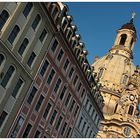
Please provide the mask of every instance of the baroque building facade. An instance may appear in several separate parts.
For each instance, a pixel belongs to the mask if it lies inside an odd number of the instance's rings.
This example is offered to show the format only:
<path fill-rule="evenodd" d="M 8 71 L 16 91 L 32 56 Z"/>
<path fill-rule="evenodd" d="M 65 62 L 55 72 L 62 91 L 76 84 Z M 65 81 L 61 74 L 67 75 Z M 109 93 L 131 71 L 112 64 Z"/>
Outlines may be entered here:
<path fill-rule="evenodd" d="M 77 29 L 73 22 L 72 16 L 68 15 L 68 7 L 64 4 L 60 2 L 44 2 L 40 3 L 30 2 L 4 2 L 0 4 L 0 137 L 73 137 L 74 130 L 77 137 L 79 132 L 75 131 L 78 122 L 79 123 L 81 115 L 86 116 L 83 124 L 83 120 L 80 127 L 82 127 L 84 134 L 79 137 L 95 137 L 98 130 L 100 122 L 103 118 L 102 108 L 104 107 L 103 98 L 100 93 L 99 89 L 101 85 L 98 82 L 98 77 L 92 73 L 93 69 L 89 64 L 87 58 L 87 52 L 79 34 L 77 34 Z"/>
<path fill-rule="evenodd" d="M 140 69 L 139 67 L 134 65 L 132 61 L 133 59 L 133 53 L 134 43 L 136 42 L 137 38 L 136 30 L 133 22 L 134 16 L 135 15 L 133 15 L 130 21 L 122 26 L 120 29 L 118 29 L 116 38 L 113 46 L 105 56 L 101 58 L 96 57 L 95 61 L 92 65 L 92 66 L 98 74 L 99 81 L 102 83 L 102 87 L 100 88 L 102 96 L 103 96 L 105 105 L 103 109 L 104 119 L 101 123 L 100 131 L 98 133 L 97 137 L 100 138 L 136 138 L 140 137 L 140 120 L 138 110 L 139 101 L 140 97 L 139 95 L 140 91 Z"/>

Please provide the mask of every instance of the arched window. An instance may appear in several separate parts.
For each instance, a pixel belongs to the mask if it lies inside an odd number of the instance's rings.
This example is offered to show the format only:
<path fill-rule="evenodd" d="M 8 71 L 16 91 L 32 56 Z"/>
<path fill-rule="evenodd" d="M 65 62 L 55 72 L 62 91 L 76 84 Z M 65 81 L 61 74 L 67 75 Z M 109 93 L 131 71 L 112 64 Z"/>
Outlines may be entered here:
<path fill-rule="evenodd" d="M 20 30 L 19 26 L 17 25 L 15 25 L 15 26 L 11 32 L 8 38 L 8 41 L 12 44 L 17 36 Z"/>
<path fill-rule="evenodd" d="M 104 69 L 102 67 L 99 71 L 98 76 L 100 79 L 102 77 Z"/>
<path fill-rule="evenodd" d="M 3 79 L 2 80 L 1 85 L 5 88 L 10 80 L 15 70 L 16 69 L 12 66 L 10 66 Z"/>
<path fill-rule="evenodd" d="M 3 54 L 0 54 L 0 66 L 1 66 L 3 62 L 5 57 L 4 56 Z"/>
<path fill-rule="evenodd" d="M 134 39 L 132 37 L 130 44 L 130 49 L 134 41 Z"/>
<path fill-rule="evenodd" d="M 128 76 L 126 75 L 124 75 L 122 82 L 124 84 L 126 84 L 128 80 Z"/>
<path fill-rule="evenodd" d="M 33 6 L 33 3 L 32 2 L 28 2 L 26 5 L 26 6 L 23 11 L 23 14 L 26 18 L 28 16 Z"/>
<path fill-rule="evenodd" d="M 0 31 L 2 29 L 6 22 L 9 17 L 9 13 L 5 10 L 3 10 L 0 15 Z"/>
<path fill-rule="evenodd" d="M 116 104 L 114 111 L 115 114 L 118 106 L 118 104 Z"/>
<path fill-rule="evenodd" d="M 25 38 L 22 43 L 18 51 L 18 52 L 22 57 L 22 55 L 24 52 L 29 42 L 27 38 Z"/>
<path fill-rule="evenodd" d="M 121 36 L 120 45 L 124 45 L 127 38 L 127 35 L 126 34 L 122 34 Z"/>
<path fill-rule="evenodd" d="M 128 111 L 128 114 L 132 115 L 133 113 L 134 108 L 131 104 Z"/>
<path fill-rule="evenodd" d="M 38 13 L 34 20 L 32 24 L 32 28 L 35 30 L 39 23 L 41 19 L 40 15 Z"/>
<path fill-rule="evenodd" d="M 53 10 L 51 14 L 53 18 L 55 18 L 59 11 L 56 5 L 53 9 Z"/>

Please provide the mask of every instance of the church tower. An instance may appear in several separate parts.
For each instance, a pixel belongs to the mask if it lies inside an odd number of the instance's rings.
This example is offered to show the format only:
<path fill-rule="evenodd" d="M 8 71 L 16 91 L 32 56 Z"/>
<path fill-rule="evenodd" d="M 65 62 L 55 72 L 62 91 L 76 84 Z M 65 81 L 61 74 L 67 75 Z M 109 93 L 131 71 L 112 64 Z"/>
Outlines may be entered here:
<path fill-rule="evenodd" d="M 136 67 L 132 62 L 133 57 L 133 53 L 134 43 L 135 43 L 137 39 L 136 30 L 133 22 L 135 13 L 133 13 L 130 21 L 122 26 L 120 29 L 118 29 L 116 38 L 113 46 L 105 56 L 101 58 L 96 58 L 96 59 L 92 65 L 93 69 L 94 67 L 94 72 L 96 72 L 100 82 L 102 84 L 101 88 L 101 92 L 104 99 L 104 107 L 103 109 L 104 119 L 101 124 L 100 130 L 97 136 L 99 138 L 129 138 L 127 137 L 135 138 L 140 137 L 140 118 L 138 112 L 138 107 L 140 96 L 140 68 Z"/>

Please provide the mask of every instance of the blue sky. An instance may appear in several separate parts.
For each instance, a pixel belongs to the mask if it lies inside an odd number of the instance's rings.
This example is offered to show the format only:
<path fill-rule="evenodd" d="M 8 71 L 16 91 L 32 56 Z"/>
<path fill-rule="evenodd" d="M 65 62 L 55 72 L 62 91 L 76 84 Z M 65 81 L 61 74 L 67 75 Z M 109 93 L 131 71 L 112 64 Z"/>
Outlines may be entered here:
<path fill-rule="evenodd" d="M 66 4 L 68 5 L 69 9 L 68 15 L 72 15 L 74 21 L 72 22 L 77 26 L 78 30 L 77 33 L 81 34 L 82 39 L 81 39 L 85 44 L 86 48 L 88 51 L 88 57 L 89 63 L 92 64 L 93 60 L 93 59 L 97 54 L 100 58 L 101 57 L 108 53 L 109 49 L 113 46 L 117 32 L 118 29 L 124 24 L 128 22 L 131 18 L 132 11 L 136 13 L 136 15 L 134 20 L 134 24 L 136 28 L 137 32 L 137 38 L 138 38 L 134 48 L 133 53 L 134 58 L 133 61 L 135 65 L 139 65 L 140 67 L 140 2 L 67 2 Z"/>

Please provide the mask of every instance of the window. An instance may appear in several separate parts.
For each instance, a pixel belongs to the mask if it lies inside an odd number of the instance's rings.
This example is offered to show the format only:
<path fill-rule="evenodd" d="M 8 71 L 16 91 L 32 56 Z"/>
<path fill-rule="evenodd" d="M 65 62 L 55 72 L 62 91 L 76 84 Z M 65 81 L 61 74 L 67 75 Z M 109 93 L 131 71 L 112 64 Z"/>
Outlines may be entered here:
<path fill-rule="evenodd" d="M 69 103 L 71 98 L 71 94 L 69 93 L 65 102 L 65 103 L 66 108 Z"/>
<path fill-rule="evenodd" d="M 58 41 L 55 39 L 52 45 L 51 49 L 53 53 L 54 53 L 58 45 Z"/>
<path fill-rule="evenodd" d="M 85 124 L 83 124 L 81 132 L 83 133 L 83 132 L 85 128 L 86 122 L 83 123 Z"/>
<path fill-rule="evenodd" d="M 90 111 L 92 107 L 91 103 L 88 110 L 89 114 L 90 112 Z"/>
<path fill-rule="evenodd" d="M 85 104 L 85 108 L 87 108 L 89 101 L 89 99 L 87 99 Z"/>
<path fill-rule="evenodd" d="M 67 70 L 69 63 L 70 63 L 68 59 L 66 59 L 65 63 L 63 69 L 64 67 L 65 72 Z"/>
<path fill-rule="evenodd" d="M 44 75 L 49 65 L 49 63 L 46 59 L 45 62 L 40 72 L 41 76 L 45 76 Z"/>
<path fill-rule="evenodd" d="M 128 111 L 128 114 L 132 115 L 133 113 L 134 108 L 131 104 Z"/>
<path fill-rule="evenodd" d="M 22 137 L 25 138 L 27 138 L 29 133 L 30 133 L 30 131 L 32 127 L 32 125 L 28 123 L 27 127 L 26 128 Z"/>
<path fill-rule="evenodd" d="M 73 85 L 76 85 L 78 78 L 78 76 L 76 75 L 73 82 Z"/>
<path fill-rule="evenodd" d="M 10 137 L 15 138 L 16 138 L 19 131 L 24 121 L 24 119 L 20 116 L 17 121 L 15 126 L 12 132 Z"/>
<path fill-rule="evenodd" d="M 85 133 L 85 135 L 86 137 L 89 129 L 89 126 L 88 126 Z"/>
<path fill-rule="evenodd" d="M 51 14 L 54 19 L 56 15 L 57 15 L 58 11 L 57 7 L 55 7 L 52 12 Z"/>
<path fill-rule="evenodd" d="M 118 106 L 118 104 L 116 104 L 114 111 L 115 114 Z"/>
<path fill-rule="evenodd" d="M 79 110 L 79 106 L 77 104 L 77 106 L 74 113 L 74 116 L 75 118 Z"/>
<path fill-rule="evenodd" d="M 2 29 L 9 17 L 9 13 L 5 10 L 3 10 L 0 15 L 0 31 Z"/>
<path fill-rule="evenodd" d="M 1 85 L 5 88 L 10 80 L 15 70 L 16 69 L 12 66 L 10 66 L 3 79 L 2 80 Z"/>
<path fill-rule="evenodd" d="M 36 56 L 36 55 L 33 51 L 29 58 L 27 63 L 30 68 L 32 64 Z"/>
<path fill-rule="evenodd" d="M 89 139 L 91 137 L 92 131 L 92 129 L 89 134 Z"/>
<path fill-rule="evenodd" d="M 59 78 L 56 83 L 54 90 L 54 91 L 56 94 L 61 84 L 61 79 Z"/>
<path fill-rule="evenodd" d="M 75 101 L 73 100 L 69 111 L 71 112 L 72 111 L 75 104 Z"/>
<path fill-rule="evenodd" d="M 61 61 L 62 58 L 64 54 L 64 51 L 61 49 L 57 57 L 57 60 L 60 61 Z"/>
<path fill-rule="evenodd" d="M 23 11 L 23 14 L 26 18 L 28 16 L 33 6 L 33 3 L 32 2 L 28 2 L 26 5 L 26 6 Z"/>
<path fill-rule="evenodd" d="M 85 92 L 85 90 L 84 88 L 81 94 L 81 98 L 82 98 Z"/>
<path fill-rule="evenodd" d="M 62 137 L 66 129 L 67 125 L 67 123 L 65 122 L 61 132 Z"/>
<path fill-rule="evenodd" d="M 20 89 L 21 89 L 24 82 L 23 81 L 21 78 L 19 78 L 13 91 L 12 94 L 13 97 L 16 98 L 16 96 Z"/>
<path fill-rule="evenodd" d="M 55 128 L 57 130 L 58 130 L 61 124 L 63 118 L 61 117 L 63 116 L 60 116 Z"/>
<path fill-rule="evenodd" d="M 98 76 L 98 78 L 101 78 L 104 70 L 102 67 L 99 71 Z"/>
<path fill-rule="evenodd" d="M 43 42 L 47 34 L 47 33 L 46 29 L 44 29 L 41 34 L 39 38 L 40 41 Z"/>
<path fill-rule="evenodd" d="M 34 20 L 32 24 L 32 28 L 35 30 L 39 23 L 41 19 L 40 15 L 38 13 Z"/>
<path fill-rule="evenodd" d="M 130 43 L 130 47 L 131 47 L 134 41 L 134 39 L 132 38 Z"/>
<path fill-rule="evenodd" d="M 45 98 L 41 95 L 36 105 L 35 110 L 38 112 L 42 103 L 44 99 Z"/>
<path fill-rule="evenodd" d="M 78 128 L 80 128 L 80 126 L 83 120 L 83 117 L 81 117 L 78 124 Z"/>
<path fill-rule="evenodd" d="M 122 82 L 124 84 L 126 84 L 128 79 L 128 76 L 126 75 L 124 75 Z"/>
<path fill-rule="evenodd" d="M 6 116 L 9 114 L 7 112 L 3 111 L 0 116 L 0 127 L 1 127 L 6 118 Z"/>
<path fill-rule="evenodd" d="M 72 128 L 70 126 L 66 135 L 67 139 L 68 138 L 71 132 Z"/>
<path fill-rule="evenodd" d="M 80 90 L 82 85 L 81 82 L 80 82 L 77 89 L 78 93 Z"/>
<path fill-rule="evenodd" d="M 93 108 L 91 116 L 93 117 L 95 110 Z"/>
<path fill-rule="evenodd" d="M 51 118 L 50 123 L 52 125 L 56 117 L 57 113 L 57 111 L 55 109 L 54 111 Z"/>
<path fill-rule="evenodd" d="M 49 102 L 48 104 L 45 111 L 43 115 L 43 118 L 46 119 L 52 106 Z"/>
<path fill-rule="evenodd" d="M 1 66 L 5 58 L 4 55 L 0 54 L 0 66 Z"/>
<path fill-rule="evenodd" d="M 67 27 L 67 22 L 65 18 L 62 24 L 62 29 L 65 30 L 66 25 Z"/>
<path fill-rule="evenodd" d="M 47 82 L 49 84 L 50 84 L 55 74 L 55 72 L 52 68 L 51 72 L 48 77 Z"/>
<path fill-rule="evenodd" d="M 67 89 L 67 88 L 68 87 L 64 86 L 62 91 L 60 95 L 60 99 L 62 100 L 64 96 Z"/>
<path fill-rule="evenodd" d="M 30 105 L 32 101 L 37 91 L 38 90 L 34 87 L 33 87 L 27 100 L 27 101 Z"/>
<path fill-rule="evenodd" d="M 74 68 L 72 67 L 70 71 L 68 76 L 70 77 L 68 78 L 71 78 L 74 72 Z"/>
<path fill-rule="evenodd" d="M 39 137 L 41 133 L 38 129 L 35 134 L 34 138 L 39 138 Z"/>
<path fill-rule="evenodd" d="M 17 36 L 20 30 L 20 29 L 16 24 L 15 26 L 11 32 L 8 38 L 8 41 L 12 44 Z"/>
<path fill-rule="evenodd" d="M 18 53 L 22 56 L 29 42 L 27 38 L 25 38 L 22 43 L 20 47 L 19 48 Z"/>
<path fill-rule="evenodd" d="M 126 34 L 122 34 L 121 37 L 120 43 L 118 44 L 123 45 L 124 45 L 127 38 L 127 35 Z"/>

